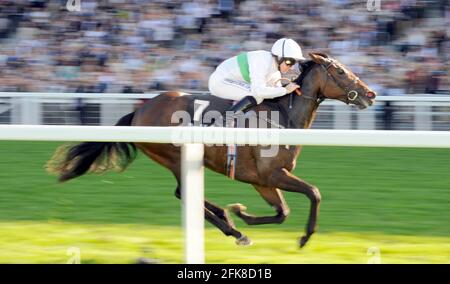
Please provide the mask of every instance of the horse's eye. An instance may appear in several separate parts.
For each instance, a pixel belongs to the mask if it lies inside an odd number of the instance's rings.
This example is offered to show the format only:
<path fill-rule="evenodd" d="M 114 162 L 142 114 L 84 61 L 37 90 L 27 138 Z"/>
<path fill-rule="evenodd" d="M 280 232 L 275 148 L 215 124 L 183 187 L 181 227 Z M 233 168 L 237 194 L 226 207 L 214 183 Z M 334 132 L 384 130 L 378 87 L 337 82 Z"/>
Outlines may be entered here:
<path fill-rule="evenodd" d="M 338 74 L 344 74 L 345 73 L 343 69 L 340 68 L 337 70 Z"/>

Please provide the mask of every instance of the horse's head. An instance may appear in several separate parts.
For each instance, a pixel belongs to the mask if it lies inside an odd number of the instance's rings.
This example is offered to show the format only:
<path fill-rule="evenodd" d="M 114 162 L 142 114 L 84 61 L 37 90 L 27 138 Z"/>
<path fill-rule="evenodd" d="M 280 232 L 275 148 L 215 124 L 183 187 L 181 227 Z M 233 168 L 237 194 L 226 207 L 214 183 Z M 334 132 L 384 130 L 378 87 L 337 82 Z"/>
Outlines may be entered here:
<path fill-rule="evenodd" d="M 313 61 L 321 66 L 319 69 L 321 74 L 320 79 L 316 83 L 320 85 L 320 94 L 326 98 L 339 100 L 349 104 L 355 104 L 360 110 L 372 105 L 377 94 L 372 90 L 350 70 L 342 64 L 336 60 L 328 57 L 327 55 L 320 53 L 311 53 L 309 54 Z"/>

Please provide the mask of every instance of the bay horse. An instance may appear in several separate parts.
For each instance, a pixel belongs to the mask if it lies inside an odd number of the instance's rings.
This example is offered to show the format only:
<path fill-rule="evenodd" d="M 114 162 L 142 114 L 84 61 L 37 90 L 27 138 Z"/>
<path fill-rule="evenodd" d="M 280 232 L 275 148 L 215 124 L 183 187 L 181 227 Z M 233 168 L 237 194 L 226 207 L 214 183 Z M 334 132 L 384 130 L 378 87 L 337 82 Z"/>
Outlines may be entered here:
<path fill-rule="evenodd" d="M 250 225 L 277 223 L 282 223 L 290 213 L 282 191 L 295 192 L 305 194 L 310 202 L 310 210 L 305 234 L 299 240 L 300 247 L 304 246 L 316 229 L 321 195 L 317 187 L 293 175 L 292 173 L 301 149 L 299 145 L 279 145 L 277 154 L 273 157 L 263 157 L 260 150 L 263 146 L 237 146 L 236 180 L 253 185 L 260 195 L 277 212 L 272 216 L 257 216 L 247 213 L 246 207 L 241 204 L 235 204 L 228 207 L 234 214 Z M 376 94 L 350 70 L 336 60 L 321 53 L 310 53 L 311 60 L 302 63 L 302 73 L 295 81 L 301 88 L 301 95 L 290 94 L 274 99 L 266 100 L 251 109 L 256 112 L 280 110 L 284 119 L 280 127 L 303 129 L 310 128 L 320 103 L 325 99 L 334 99 L 363 109 L 373 104 Z M 181 195 L 181 180 L 180 147 L 170 144 L 144 143 L 84 142 L 73 146 L 60 146 L 46 166 L 49 172 L 59 174 L 59 181 L 63 182 L 77 177 L 89 172 L 99 172 L 114 168 L 122 171 L 135 158 L 137 148 L 150 158 L 171 171 L 177 180 L 175 196 L 180 199 Z M 210 98 L 210 109 L 226 110 L 232 102 L 212 96 L 201 96 L 172 91 L 163 93 L 148 101 L 132 113 L 126 115 L 117 122 L 116 126 L 174 126 L 172 114 L 180 110 L 192 112 L 194 100 Z M 227 210 L 205 199 L 205 219 L 214 225 L 226 235 L 235 237 L 237 245 L 248 245 L 252 243 L 249 238 L 237 230 Z M 227 171 L 227 146 L 205 146 L 204 157 L 204 165 L 214 171 L 225 175 Z"/>

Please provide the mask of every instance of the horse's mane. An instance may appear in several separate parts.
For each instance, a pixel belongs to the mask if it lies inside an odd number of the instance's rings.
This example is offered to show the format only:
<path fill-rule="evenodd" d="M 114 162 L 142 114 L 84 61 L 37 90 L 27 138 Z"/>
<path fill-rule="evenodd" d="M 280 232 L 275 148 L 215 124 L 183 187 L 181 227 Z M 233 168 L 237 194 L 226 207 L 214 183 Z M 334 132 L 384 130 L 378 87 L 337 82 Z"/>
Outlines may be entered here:
<path fill-rule="evenodd" d="M 301 67 L 301 72 L 300 76 L 296 79 L 295 78 L 295 83 L 296 83 L 300 86 L 302 86 L 303 81 L 306 76 L 312 68 L 316 63 L 314 61 L 310 60 L 309 60 L 307 61 L 306 61 L 299 63 L 300 69 Z"/>

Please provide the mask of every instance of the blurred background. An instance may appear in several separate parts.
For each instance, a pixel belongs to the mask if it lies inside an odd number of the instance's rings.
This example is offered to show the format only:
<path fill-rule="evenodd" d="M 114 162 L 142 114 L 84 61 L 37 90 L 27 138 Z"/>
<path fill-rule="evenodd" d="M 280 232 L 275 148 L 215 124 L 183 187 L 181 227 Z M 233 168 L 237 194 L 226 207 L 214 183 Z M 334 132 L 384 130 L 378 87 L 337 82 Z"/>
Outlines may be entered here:
<path fill-rule="evenodd" d="M 273 42 L 282 37 L 291 37 L 298 41 L 306 52 L 317 51 L 327 52 L 347 65 L 382 95 L 425 93 L 440 93 L 450 89 L 448 71 L 449 45 L 447 35 L 450 18 L 450 9 L 445 0 L 380 0 L 380 11 L 368 11 L 366 1 L 341 0 L 281 1 L 224 0 L 170 1 L 81 0 L 81 12 L 70 12 L 66 10 L 66 0 L 56 1 L 23 0 L 13 1 L 2 0 L 0 14 L 1 57 L 0 61 L 1 77 L 0 87 L 2 91 L 65 92 L 123 92 L 132 93 L 175 88 L 199 90 L 205 90 L 208 76 L 221 61 L 238 53 L 242 50 L 270 49 Z"/>
<path fill-rule="evenodd" d="M 448 26 L 450 22 L 450 8 L 446 0 L 379 0 L 379 9 L 369 11 L 367 1 L 340 0 L 320 1 L 236 1 L 232 0 L 166 1 L 125 1 L 117 0 L 103 1 L 81 0 L 81 11 L 69 12 L 66 8 L 66 0 L 43 1 L 21 0 L 16 1 L 0 0 L 0 91 L 17 92 L 96 93 L 82 98 L 69 95 L 51 99 L 42 96 L 14 96 L 0 95 L 0 123 L 55 124 L 111 124 L 141 101 L 98 101 L 99 93 L 149 93 L 154 95 L 163 90 L 207 91 L 208 76 L 220 62 L 244 50 L 269 49 L 275 40 L 282 37 L 291 37 L 298 41 L 306 53 L 313 51 L 326 52 L 345 64 L 366 82 L 382 97 L 370 112 L 358 113 L 353 110 L 328 102 L 320 109 L 314 128 L 367 129 L 450 130 L 450 109 L 447 99 L 426 100 L 412 97 L 418 95 L 450 94 Z M 396 96 L 405 96 L 400 102 Z"/>
<path fill-rule="evenodd" d="M 269 50 L 274 41 L 282 37 L 290 37 L 299 42 L 306 54 L 313 51 L 325 52 L 345 64 L 378 93 L 377 104 L 361 112 L 338 102 L 323 102 L 312 128 L 343 129 L 450 130 L 450 106 L 449 45 L 450 5 L 446 0 L 380 0 L 380 9 L 368 11 L 366 1 L 342 0 L 262 1 L 244 0 L 147 1 L 141 0 L 81 0 L 81 11 L 69 12 L 66 7 L 67 0 L 0 0 L 0 124 L 54 124 L 113 125 L 117 119 L 165 89 L 202 93 L 207 91 L 208 76 L 220 62 L 243 51 L 262 49 Z M 300 254 L 295 244 L 305 224 L 308 205 L 306 197 L 293 194 L 286 194 L 292 212 L 285 224 L 253 228 L 236 219 L 236 225 L 256 243 L 250 248 L 235 247 L 233 241 L 208 225 L 206 243 L 207 262 L 230 263 L 366 263 L 379 256 L 383 263 L 450 263 L 450 152 L 444 149 L 398 149 L 338 147 L 306 147 L 294 173 L 321 188 L 323 199 L 319 233 Z M 133 263 L 142 255 L 163 263 L 182 262 L 182 242 L 179 201 L 173 196 L 175 182 L 169 173 L 141 155 L 126 173 L 84 177 L 64 185 L 57 185 L 54 177 L 48 176 L 43 167 L 59 143 L 49 142 L 0 142 L 0 262 L 65 263 L 71 261 L 71 248 L 80 249 L 82 263 Z M 207 197 L 222 206 L 239 201 L 248 206 L 250 212 L 261 215 L 273 214 L 271 210 L 248 186 L 208 172 L 206 179 Z"/>

